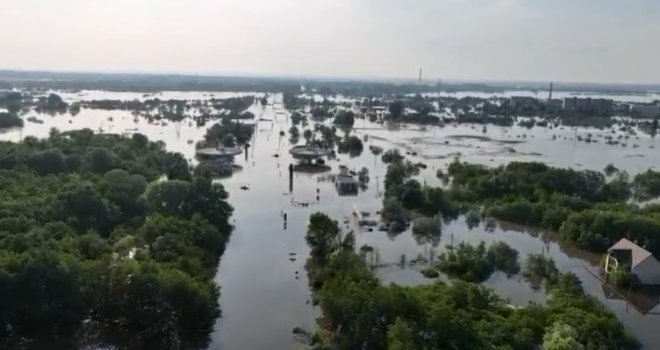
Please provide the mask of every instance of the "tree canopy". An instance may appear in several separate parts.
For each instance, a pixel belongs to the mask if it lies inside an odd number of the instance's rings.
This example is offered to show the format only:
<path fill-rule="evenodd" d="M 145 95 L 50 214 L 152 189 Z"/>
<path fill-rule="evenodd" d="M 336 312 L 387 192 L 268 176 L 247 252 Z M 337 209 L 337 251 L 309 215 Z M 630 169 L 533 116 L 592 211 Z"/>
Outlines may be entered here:
<path fill-rule="evenodd" d="M 28 137 L 21 143 L 0 143 L 0 257 L 0 346 L 14 349 L 18 343 L 44 342 L 72 349 L 75 339 L 92 334 L 121 347 L 136 348 L 196 348 L 205 346 L 219 312 L 219 289 L 213 280 L 218 261 L 231 231 L 228 221 L 232 211 L 225 191 L 200 172 L 193 174 L 183 156 L 166 152 L 162 143 L 154 143 L 138 133 L 130 138 L 113 135 L 94 135 L 89 129 L 64 133 L 52 132 L 50 139 L 40 140 Z"/>

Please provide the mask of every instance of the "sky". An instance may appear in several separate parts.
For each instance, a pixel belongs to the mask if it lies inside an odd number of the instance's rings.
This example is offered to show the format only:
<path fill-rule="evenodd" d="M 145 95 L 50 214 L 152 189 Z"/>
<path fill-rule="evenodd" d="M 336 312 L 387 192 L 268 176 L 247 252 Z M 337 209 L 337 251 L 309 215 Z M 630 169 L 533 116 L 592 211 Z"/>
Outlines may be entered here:
<path fill-rule="evenodd" d="M 0 69 L 113 72 L 124 72 L 375 78 L 415 78 L 422 67 L 425 79 L 564 81 L 628 83 L 660 83 L 660 1 L 656 0 L 19 0 L 0 0 Z"/>

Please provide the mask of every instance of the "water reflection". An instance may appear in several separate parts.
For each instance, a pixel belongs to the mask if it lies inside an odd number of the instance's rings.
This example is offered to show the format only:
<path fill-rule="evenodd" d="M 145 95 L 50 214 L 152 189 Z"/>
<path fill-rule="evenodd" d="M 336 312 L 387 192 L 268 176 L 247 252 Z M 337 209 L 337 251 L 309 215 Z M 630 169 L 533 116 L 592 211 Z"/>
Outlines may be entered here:
<path fill-rule="evenodd" d="M 355 230 L 357 247 L 367 245 L 374 249 L 364 254 L 383 281 L 411 285 L 433 282 L 420 274 L 425 262 L 431 262 L 448 244 L 504 241 L 520 252 L 522 265 L 527 254 L 542 254 L 552 257 L 561 271 L 571 271 L 579 276 L 587 292 L 601 300 L 647 345 L 660 344 L 660 334 L 657 330 L 657 309 L 652 302 L 638 304 L 639 311 L 603 288 L 602 283 L 593 274 L 598 272 L 598 257 L 556 240 L 552 233 L 491 221 L 467 224 L 465 218 L 442 222 L 441 230 L 413 232 L 412 227 L 398 235 L 376 230 L 360 230 L 353 219 L 353 206 L 375 218 L 381 207 L 383 182 L 387 165 L 371 152 L 363 152 L 355 157 L 342 155 L 327 162 L 330 171 L 321 174 L 294 172 L 290 183 L 287 166 L 296 162 L 289 156 L 290 141 L 279 133 L 290 128 L 289 120 L 278 118 L 280 96 L 270 96 L 277 103 L 264 107 L 256 105 L 249 109 L 257 116 L 254 138 L 245 158 L 236 159 L 243 170 L 220 180 L 230 194 L 230 202 L 236 209 L 233 219 L 236 227 L 221 261 L 216 280 L 221 287 L 222 317 L 217 321 L 209 349 L 286 349 L 296 346 L 292 328 L 313 329 L 319 311 L 312 305 L 304 265 L 309 252 L 304 236 L 309 215 L 321 210 L 339 221 L 345 231 Z M 557 166 L 582 167 L 601 171 L 609 162 L 633 175 L 648 168 L 656 140 L 640 134 L 639 147 L 633 151 L 641 157 L 629 157 L 632 151 L 627 148 L 571 141 L 577 131 L 570 129 L 522 128 L 489 126 L 484 135 L 480 127 L 465 125 L 419 128 L 414 126 L 394 128 L 359 120 L 352 134 L 364 140 L 364 148 L 386 150 L 397 147 L 410 153 L 406 157 L 415 163 L 425 163 L 417 179 L 431 186 L 443 186 L 442 179 L 437 176 L 459 153 L 461 160 L 494 166 L 512 161 L 541 161 Z M 37 115 L 43 124 L 27 122 L 24 128 L 0 131 L 0 140 L 19 141 L 27 136 L 46 137 L 53 126 L 63 131 L 83 128 L 112 133 L 142 133 L 155 140 L 163 141 L 168 150 L 182 153 L 187 159 L 192 160 L 196 141 L 201 140 L 210 124 L 202 128 L 188 120 L 166 123 L 150 123 L 125 111 L 103 111 L 84 109 L 75 117 L 67 113 L 53 116 Z M 496 271 L 485 283 L 516 304 L 546 301 L 543 289 L 536 291 L 519 275 L 510 278 Z M 366 166 L 370 179 L 369 186 L 360 188 L 356 196 L 339 196 L 330 176 L 339 172 L 339 164 L 356 172 Z M 118 98 L 101 92 L 88 93 L 84 96 L 62 96 L 69 102 L 76 98 Z M 607 132 L 594 129 L 579 129 L 578 134 L 603 134 Z M 658 298 L 648 295 L 645 300 L 658 302 Z"/>

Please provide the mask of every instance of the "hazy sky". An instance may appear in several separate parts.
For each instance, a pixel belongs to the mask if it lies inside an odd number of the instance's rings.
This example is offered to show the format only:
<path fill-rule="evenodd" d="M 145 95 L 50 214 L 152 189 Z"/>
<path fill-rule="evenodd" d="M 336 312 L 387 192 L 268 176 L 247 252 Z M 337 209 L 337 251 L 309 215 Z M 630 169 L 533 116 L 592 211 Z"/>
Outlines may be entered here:
<path fill-rule="evenodd" d="M 165 72 L 221 74 L 250 74 L 361 77 L 415 77 L 422 66 L 425 78 L 462 79 L 587 81 L 604 82 L 660 82 L 660 0 L 0 0 L 0 68 L 82 71 Z"/>

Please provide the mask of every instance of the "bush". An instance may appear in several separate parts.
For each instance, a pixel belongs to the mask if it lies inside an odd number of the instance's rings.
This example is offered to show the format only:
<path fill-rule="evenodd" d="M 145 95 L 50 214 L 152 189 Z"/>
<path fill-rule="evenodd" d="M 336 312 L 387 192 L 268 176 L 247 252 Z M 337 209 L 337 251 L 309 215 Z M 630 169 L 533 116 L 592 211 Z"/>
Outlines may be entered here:
<path fill-rule="evenodd" d="M 439 272 L 436 270 L 432 268 L 427 268 L 420 271 L 423 276 L 427 278 L 438 278 L 439 276 Z"/>
<path fill-rule="evenodd" d="M 389 163 L 396 162 L 400 161 L 404 159 L 404 156 L 401 155 L 398 149 L 391 149 L 393 150 L 389 150 L 384 153 L 383 154 L 381 158 L 384 163 Z"/>
<path fill-rule="evenodd" d="M 9 113 L 0 113 L 0 128 L 21 127 L 23 126 L 23 120 L 15 114 Z"/>
<path fill-rule="evenodd" d="M 480 283 L 488 279 L 495 270 L 504 271 L 509 277 L 519 272 L 520 268 L 518 262 L 518 252 L 503 242 L 497 242 L 493 244 L 487 249 L 484 242 L 476 246 L 462 242 L 454 247 L 448 247 L 448 251 L 440 255 L 439 262 L 437 266 L 440 271 L 444 272 L 450 276 L 470 282 Z"/>
<path fill-rule="evenodd" d="M 540 254 L 529 254 L 526 263 L 523 275 L 530 283 L 533 289 L 540 289 L 541 283 L 545 281 L 546 282 L 546 286 L 554 284 L 557 280 L 560 274 L 553 259 Z"/>
<path fill-rule="evenodd" d="M 488 260 L 486 247 L 483 241 L 476 247 L 466 243 L 462 242 L 453 247 L 448 247 L 448 251 L 442 253 L 439 257 L 437 268 L 451 277 L 458 278 L 465 281 L 479 283 L 488 279 L 494 270 Z"/>
<path fill-rule="evenodd" d="M 518 262 L 518 251 L 512 248 L 506 242 L 495 242 L 488 249 L 488 259 L 495 268 L 496 269 L 505 272 L 509 276 L 517 274 L 520 270 L 520 266 Z"/>
<path fill-rule="evenodd" d="M 363 150 L 363 144 L 359 137 L 353 136 L 347 136 L 343 141 L 338 144 L 338 153 L 349 153 L 351 157 L 355 157 L 360 155 Z"/>
<path fill-rule="evenodd" d="M 333 124 L 338 125 L 345 128 L 351 128 L 354 124 L 355 118 L 355 114 L 351 111 L 339 111 L 336 115 Z"/>

